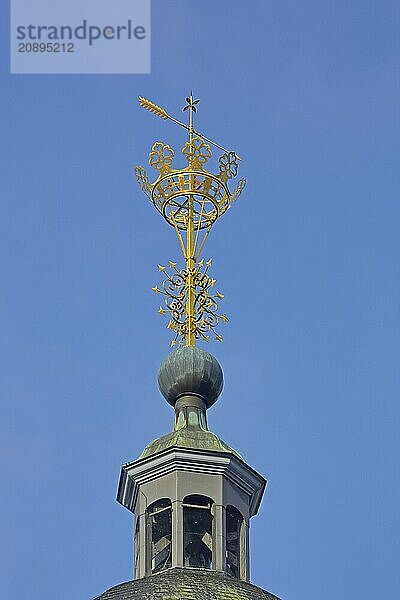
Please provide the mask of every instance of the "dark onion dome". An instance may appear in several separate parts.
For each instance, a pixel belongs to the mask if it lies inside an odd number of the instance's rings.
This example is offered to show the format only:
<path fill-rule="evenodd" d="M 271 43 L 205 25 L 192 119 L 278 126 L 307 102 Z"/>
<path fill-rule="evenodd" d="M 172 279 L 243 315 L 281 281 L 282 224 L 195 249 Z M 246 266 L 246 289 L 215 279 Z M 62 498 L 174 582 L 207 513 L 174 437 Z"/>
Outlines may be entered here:
<path fill-rule="evenodd" d="M 235 579 L 221 572 L 195 569 L 172 568 L 154 575 L 120 584 L 110 589 L 99 596 L 94 600 L 279 600 L 276 596 L 250 583 Z"/>
<path fill-rule="evenodd" d="M 179 397 L 189 394 L 193 394 L 201 397 L 206 404 L 207 409 L 214 404 L 222 391 L 223 385 L 223 375 L 222 370 L 217 360 L 209 353 L 197 347 L 182 347 L 168 355 L 161 365 L 158 376 L 158 382 L 160 390 L 167 401 L 173 406 Z"/>

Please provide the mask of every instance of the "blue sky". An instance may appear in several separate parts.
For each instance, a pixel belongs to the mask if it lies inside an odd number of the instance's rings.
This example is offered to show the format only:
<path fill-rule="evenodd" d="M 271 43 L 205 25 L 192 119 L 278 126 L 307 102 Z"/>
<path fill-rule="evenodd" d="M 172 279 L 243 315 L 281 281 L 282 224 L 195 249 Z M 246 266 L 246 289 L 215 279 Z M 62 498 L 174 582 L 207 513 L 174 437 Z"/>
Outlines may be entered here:
<path fill-rule="evenodd" d="M 209 426 L 270 480 L 263 505 L 251 528 L 252 581 L 287 600 L 333 600 L 337 598 L 393 597 L 399 596 L 399 275 L 399 6 L 395 1 L 326 1 L 152 0 L 152 74 L 147 76 L 9 76 L 8 13 L 3 13 L 1 25 L 1 295 L 1 502 L 0 587 L 2 597 L 67 600 L 90 597 L 132 576 L 132 517 L 114 501 L 120 465 L 137 457 L 148 442 L 170 430 L 173 414 L 156 388 L 156 371 L 168 351 L 168 337 L 150 289 L 159 279 L 156 263 L 180 257 L 175 236 L 138 190 L 131 168 L 145 163 L 152 143 L 159 139 L 180 148 L 184 141 L 180 131 L 139 108 L 136 95 L 146 96 L 178 115 L 190 88 L 200 100 L 197 127 L 240 153 L 248 186 L 237 204 L 215 227 L 204 255 L 214 257 L 213 272 L 225 294 L 224 307 L 231 320 L 224 333 L 225 343 L 206 346 L 222 364 L 226 381 L 222 397 L 209 413 Z"/>

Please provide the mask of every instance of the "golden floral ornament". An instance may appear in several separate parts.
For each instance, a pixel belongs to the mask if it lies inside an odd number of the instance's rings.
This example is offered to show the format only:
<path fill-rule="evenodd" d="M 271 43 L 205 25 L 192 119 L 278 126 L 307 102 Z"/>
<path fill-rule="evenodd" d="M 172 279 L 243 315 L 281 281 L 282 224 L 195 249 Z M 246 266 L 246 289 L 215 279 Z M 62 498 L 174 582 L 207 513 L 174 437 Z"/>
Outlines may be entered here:
<path fill-rule="evenodd" d="M 149 155 L 149 164 L 158 170 L 163 174 L 168 173 L 171 169 L 172 162 L 174 154 L 174 151 L 169 145 L 162 142 L 155 142 Z"/>
<path fill-rule="evenodd" d="M 237 174 L 238 169 L 237 158 L 235 152 L 225 152 L 219 159 L 219 163 L 220 177 L 225 183 L 229 179 L 234 178 Z"/>
<path fill-rule="evenodd" d="M 147 197 L 151 199 L 151 195 L 152 187 L 146 172 L 144 168 L 139 166 L 136 166 L 134 170 L 137 182 L 138 182 L 140 189 L 144 192 Z"/>
<path fill-rule="evenodd" d="M 190 166 L 194 168 L 202 168 L 202 167 L 212 155 L 211 148 L 209 144 L 205 143 L 202 137 L 198 136 L 194 136 L 192 140 L 187 142 L 186 143 L 182 150 L 182 152 L 186 158 Z"/>
<path fill-rule="evenodd" d="M 225 323 L 229 320 L 227 316 L 219 312 L 219 303 L 225 295 L 218 291 L 214 291 L 216 280 L 209 275 L 208 271 L 212 263 L 211 259 L 204 264 L 204 260 L 197 261 L 192 269 L 178 269 L 176 262 L 169 261 L 169 268 L 159 264 L 157 269 L 166 277 L 162 283 L 161 289 L 156 285 L 151 289 L 157 294 L 164 295 L 164 303 L 160 305 L 158 311 L 161 316 L 168 316 L 167 328 L 173 331 L 172 348 L 177 342 L 180 347 L 188 333 L 188 322 L 186 318 L 186 312 L 187 296 L 190 288 L 194 295 L 194 317 L 191 326 L 194 337 L 209 343 L 211 334 L 218 341 L 223 342 L 223 337 L 215 331 L 220 323 Z M 188 283 L 189 276 L 191 276 L 191 284 Z"/>
<path fill-rule="evenodd" d="M 240 179 L 234 191 L 231 196 L 231 202 L 235 202 L 237 199 L 241 194 L 246 185 L 247 182 L 245 178 L 241 178 L 243 179 Z"/>

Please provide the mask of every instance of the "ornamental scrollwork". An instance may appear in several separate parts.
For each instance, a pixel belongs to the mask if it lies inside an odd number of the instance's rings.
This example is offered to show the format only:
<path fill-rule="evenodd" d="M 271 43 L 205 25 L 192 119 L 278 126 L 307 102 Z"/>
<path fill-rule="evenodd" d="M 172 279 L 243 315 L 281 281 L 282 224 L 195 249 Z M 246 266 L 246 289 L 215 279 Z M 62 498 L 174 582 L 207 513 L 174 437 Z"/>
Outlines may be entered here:
<path fill-rule="evenodd" d="M 241 178 L 243 179 L 240 179 L 233 193 L 232 193 L 230 201 L 233 202 L 237 200 L 237 199 L 240 195 L 245 187 L 247 182 L 245 178 Z"/>
<path fill-rule="evenodd" d="M 160 315 L 168 315 L 169 319 L 167 328 L 173 330 L 174 336 L 170 346 L 182 345 L 188 332 L 188 322 L 186 318 L 186 305 L 188 290 L 188 278 L 191 274 L 192 287 L 195 296 L 194 307 L 194 318 L 192 324 L 192 331 L 196 338 L 208 342 L 212 333 L 216 340 L 223 342 L 223 337 L 215 331 L 220 322 L 228 322 L 228 317 L 224 314 L 219 314 L 219 308 L 218 303 L 225 297 L 222 293 L 213 289 L 216 282 L 208 273 L 212 261 L 208 260 L 204 269 L 204 260 L 196 262 L 195 268 L 190 271 L 177 269 L 177 263 L 169 261 L 169 273 L 163 265 L 158 265 L 158 269 L 166 276 L 160 288 L 156 286 L 152 288 L 155 293 L 165 295 L 164 302 L 159 308 Z"/>
<path fill-rule="evenodd" d="M 151 195 L 152 187 L 146 172 L 144 168 L 137 165 L 134 169 L 136 179 L 140 187 L 140 188 L 145 194 L 148 198 L 151 198 Z"/>

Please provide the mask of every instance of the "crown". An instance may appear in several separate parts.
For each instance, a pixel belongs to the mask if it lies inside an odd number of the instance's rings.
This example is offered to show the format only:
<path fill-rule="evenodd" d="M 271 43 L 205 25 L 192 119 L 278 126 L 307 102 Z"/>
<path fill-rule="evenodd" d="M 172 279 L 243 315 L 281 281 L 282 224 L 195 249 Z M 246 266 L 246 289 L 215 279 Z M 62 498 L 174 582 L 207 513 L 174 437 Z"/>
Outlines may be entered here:
<path fill-rule="evenodd" d="M 181 168 L 173 168 L 174 150 L 170 145 L 160 141 L 154 143 L 149 154 L 149 163 L 159 174 L 152 183 L 142 166 L 135 167 L 135 175 L 140 188 L 167 222 L 175 229 L 186 263 L 186 269 L 177 269 L 175 262 L 169 261 L 170 273 L 166 272 L 166 267 L 158 265 L 160 271 L 167 275 L 160 290 L 156 285 L 154 291 L 165 295 L 164 306 L 160 306 L 159 313 L 171 316 L 167 327 L 175 331 L 175 337 L 170 345 L 182 344 L 185 339 L 188 346 L 194 346 L 197 338 L 209 342 L 211 332 L 215 334 L 215 339 L 222 342 L 222 337 L 215 332 L 219 322 L 228 320 L 225 314 L 219 314 L 218 303 L 224 296 L 219 292 L 212 292 L 216 281 L 207 274 L 212 260 L 205 262 L 199 258 L 214 222 L 224 214 L 239 197 L 247 181 L 241 178 L 232 192 L 227 183 L 237 176 L 239 157 L 234 151 L 226 149 L 194 129 L 193 118 L 200 100 L 194 100 L 192 94 L 186 100 L 184 111 L 189 110 L 189 125 L 185 124 L 171 116 L 164 109 L 143 97 L 139 97 L 140 105 L 163 119 L 169 119 L 187 130 L 189 135 L 182 152 L 187 165 Z M 205 168 L 212 155 L 211 145 L 223 151 L 218 160 L 219 173 L 212 173 Z"/>

